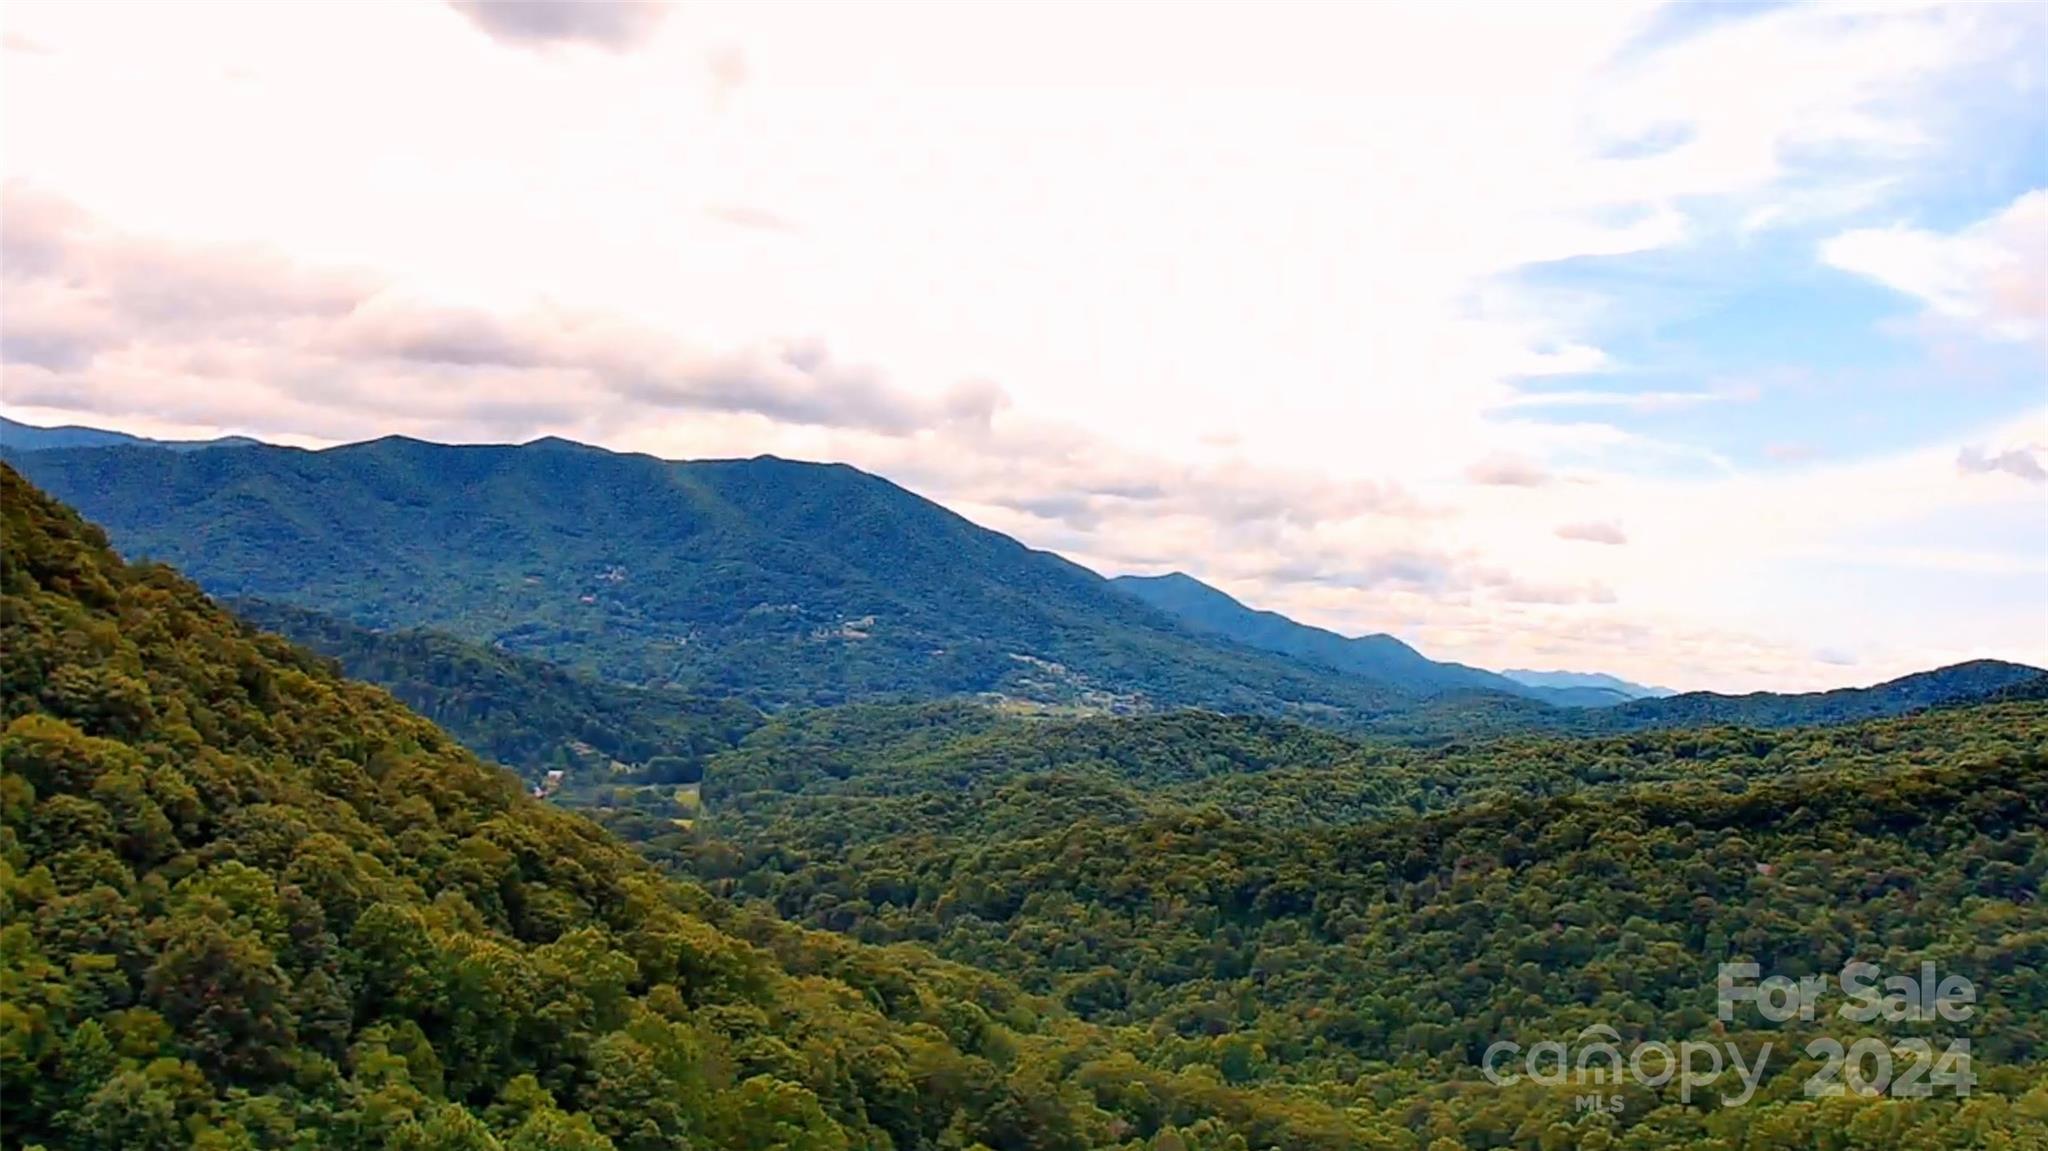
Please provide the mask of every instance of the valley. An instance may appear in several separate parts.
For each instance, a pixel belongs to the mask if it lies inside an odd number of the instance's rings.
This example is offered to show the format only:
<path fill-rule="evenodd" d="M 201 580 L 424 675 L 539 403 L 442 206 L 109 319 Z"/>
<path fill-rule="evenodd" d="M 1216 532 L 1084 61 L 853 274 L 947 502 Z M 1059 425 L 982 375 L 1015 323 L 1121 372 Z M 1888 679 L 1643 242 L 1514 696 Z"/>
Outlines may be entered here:
<path fill-rule="evenodd" d="M 0 0 L 0 1151 L 2048 1151 L 2048 3 L 1670 0 L 1194 4 L 674 0 Z"/>
<path fill-rule="evenodd" d="M 1989 662 L 1818 696 L 1677 696 L 1569 707 L 1380 639 L 1360 642 L 1383 663 L 1343 670 L 1279 616 L 1247 632 L 1226 597 L 1189 623 L 1089 574 L 911 505 L 878 515 L 896 562 L 929 530 L 1064 591 L 1063 608 L 1004 600 L 1002 578 L 888 590 L 925 642 L 961 643 L 931 603 L 997 605 L 1048 645 L 956 681 L 844 631 L 827 641 L 756 609 L 618 589 L 613 627 L 541 628 L 562 616 L 522 590 L 588 568 L 598 596 L 650 562 L 588 541 L 567 516 L 468 528 L 524 550 L 515 566 L 398 522 L 408 507 L 453 533 L 412 474 L 476 468 L 468 489 L 513 504 L 597 500 L 698 521 L 634 527 L 672 533 L 699 595 L 724 553 L 703 537 L 727 512 L 658 463 L 548 446 L 483 452 L 384 445 L 399 458 L 238 447 L 184 453 L 134 445 L 14 454 L 122 524 L 104 537 L 141 557 L 197 560 L 223 607 L 161 565 L 124 566 L 82 522 L 7 471 L 8 890 L 11 1144 L 168 1147 L 160 1121 L 236 1145 L 590 1147 L 1483 1148 L 1831 1146 L 1884 1114 L 1882 1147 L 2023 1146 L 2048 1104 L 2047 704 L 2039 671 Z M 1717 964 L 1739 960 L 1798 979 L 1861 960 L 1966 973 L 1979 997 L 1971 1096 L 1853 1102 L 1805 1097 L 1816 1063 L 1785 1055 L 1833 1033 L 1824 1023 L 1714 1027 L 1718 1040 L 1758 1061 L 1740 1108 L 1701 1105 L 1686 1082 L 1626 1085 L 1596 1112 L 1573 1085 L 1490 1084 L 1488 1054 L 1607 1030 L 1632 1043 L 1700 1036 L 1714 1018 Z M 773 669 L 727 663 L 817 643 L 850 655 L 791 690 L 763 691 Z M 808 586 L 785 592 L 808 628 L 818 594 L 878 638 L 894 617 Z M 661 677 L 638 644 L 687 624 L 702 642 Z M 299 565 L 344 536 L 355 583 Z M 1149 679 L 1146 652 L 1186 654 L 1193 667 Z M 492 630 L 433 630 L 477 606 Z M 196 1005 L 224 994 L 251 1005 L 229 1016 Z M 1110 703 L 1057 685 L 1115 684 Z M 149 516 L 151 486 L 182 495 Z M 795 507 L 757 518 L 816 523 Z"/>

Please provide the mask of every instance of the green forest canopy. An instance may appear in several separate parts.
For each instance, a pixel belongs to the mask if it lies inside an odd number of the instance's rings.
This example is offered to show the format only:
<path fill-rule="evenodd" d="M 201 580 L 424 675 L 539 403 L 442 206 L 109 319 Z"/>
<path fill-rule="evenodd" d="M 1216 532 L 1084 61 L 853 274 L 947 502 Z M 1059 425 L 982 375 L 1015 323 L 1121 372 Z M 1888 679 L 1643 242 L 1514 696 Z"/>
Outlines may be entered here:
<path fill-rule="evenodd" d="M 379 690 L 339 678 L 328 663 L 236 622 L 168 568 L 123 566 L 98 532 L 0 466 L 5 523 L 0 612 L 7 728 L 0 738 L 0 1084 L 6 1145 L 89 1148 L 725 1148 L 1083 1148 L 1146 1140 L 1177 1125 L 1291 1147 L 1346 1147 L 1351 1127 L 1337 1104 L 1288 1092 L 1239 1092 L 1203 1075 L 1146 1070 L 1151 1093 L 1141 1109 L 1121 1099 L 1133 1055 L 1108 1032 L 1077 1024 L 1000 981 L 908 949 L 877 950 L 742 912 L 657 872 L 585 819 L 530 799 L 512 775 L 481 762 Z"/>
<path fill-rule="evenodd" d="M 910 839 L 889 824 L 890 804 L 945 801 L 930 782 L 869 780 L 884 761 L 862 755 L 785 789 L 775 754 L 811 736 L 766 728 L 707 769 L 717 829 L 763 820 L 767 849 L 683 831 L 628 804 L 605 814 L 675 866 L 706 868 L 718 887 L 860 935 L 923 941 L 877 946 L 803 928 L 658 871 L 586 818 L 545 804 L 380 690 L 340 678 L 331 664 L 234 620 L 168 568 L 121 564 L 101 534 L 0 466 L 0 673 L 6 725 L 0 741 L 0 1140 L 52 1148 L 1052 1148 L 1871 1147 L 2039 1147 L 2048 1098 L 2041 1061 L 2044 855 L 2040 704 L 2019 702 L 1759 746 L 1743 734 L 1396 755 L 1289 728 L 1170 716 L 1127 727 L 1010 727 L 980 714 L 870 713 L 802 719 L 915 752 L 932 782 L 960 772 L 995 795 Z M 1698 999 L 1697 953 L 1828 960 L 1877 943 L 1890 961 L 1928 954 L 1983 977 L 1987 1067 L 1969 1100 L 1806 1100 L 1789 1074 L 1739 1112 L 1638 1091 L 1620 1114 L 1582 1112 L 1564 1091 L 1479 1082 L 1466 1050 L 1489 1027 L 1529 1034 L 1599 1016 L 1644 1029 L 1681 1023 Z M 840 803 L 840 855 L 818 851 L 828 816 L 808 799 Z M 1673 783 L 1626 786 L 1633 762 Z"/>

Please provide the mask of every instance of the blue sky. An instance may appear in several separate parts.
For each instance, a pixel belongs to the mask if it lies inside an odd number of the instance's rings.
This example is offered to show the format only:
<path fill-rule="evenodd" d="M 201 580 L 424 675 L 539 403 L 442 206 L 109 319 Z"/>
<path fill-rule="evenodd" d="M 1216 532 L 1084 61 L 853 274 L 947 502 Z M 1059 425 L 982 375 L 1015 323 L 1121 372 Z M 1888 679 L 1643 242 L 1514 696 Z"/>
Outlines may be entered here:
<path fill-rule="evenodd" d="M 1615 363 L 1598 373 L 1546 379 L 1540 391 L 1728 392 L 1740 401 L 1617 415 L 1620 427 L 1660 438 L 1679 437 L 1746 466 L 1897 451 L 1934 436 L 1952 436 L 2040 409 L 2047 389 L 2039 340 L 1977 340 L 1969 332 L 1930 332 L 1920 323 L 1925 301 L 1824 261 L 1819 250 L 1832 237 L 1856 228 L 1908 227 L 1949 234 L 1996 215 L 2030 192 L 2048 186 L 2048 96 L 2041 87 L 2048 46 L 2041 17 L 2012 5 L 1999 29 L 2004 66 L 1938 79 L 1910 111 L 1926 144 L 1902 156 L 1833 147 L 1785 151 L 1782 184 L 1824 197 L 1835 189 L 1859 189 L 1851 204 L 1807 218 L 1756 219 L 1775 206 L 1706 200 L 1695 206 L 1687 241 L 1645 252 L 1567 260 L 1525 269 L 1519 278 L 1531 288 L 1596 297 L 1608 303 L 1594 334 Z M 1707 31 L 1787 9 L 1777 4 L 1698 4 L 1668 6 L 1630 50 L 1654 55 Z M 1682 143 L 1685 133 L 1667 129 L 1658 147 Z M 2048 260 L 2039 247 L 2018 258 Z"/>
<path fill-rule="evenodd" d="M 1146 5 L 589 5 L 136 5 L 111 22 L 67 4 L 6 7 L 3 384 L 9 415 L 186 435 L 233 431 L 314 446 L 394 432 L 465 442 L 554 434 L 672 457 L 772 453 L 852 462 L 1106 573 L 1187 570 L 1252 603 L 1347 632 L 1391 631 L 1433 655 L 1481 665 L 1593 668 L 1683 688 L 1834 687 L 1980 655 L 2048 663 L 2048 302 L 2048 17 L 2039 5 L 1216 4 L 1159 19 Z"/>
<path fill-rule="evenodd" d="M 1809 226 L 1679 249 L 1564 262 L 1530 270 L 1523 279 L 1533 289 L 1589 293 L 1615 303 L 1593 333 L 1613 362 L 1598 372 L 1554 377 L 1528 389 L 1535 394 L 1598 391 L 1626 396 L 1668 393 L 1717 394 L 1724 401 L 1618 410 L 1610 417 L 1619 428 L 1663 439 L 1679 439 L 1741 464 L 1761 467 L 1898 450 L 1935 435 L 1959 435 L 2041 405 L 2043 388 L 2038 344 L 1925 333 L 1915 323 L 1924 305 L 1904 293 L 1815 261 L 1826 231 Z M 1908 209 L 1874 206 L 1861 215 L 1873 222 L 1911 217 Z M 1529 418 L 1567 418 L 1569 407 L 1532 410 Z"/>

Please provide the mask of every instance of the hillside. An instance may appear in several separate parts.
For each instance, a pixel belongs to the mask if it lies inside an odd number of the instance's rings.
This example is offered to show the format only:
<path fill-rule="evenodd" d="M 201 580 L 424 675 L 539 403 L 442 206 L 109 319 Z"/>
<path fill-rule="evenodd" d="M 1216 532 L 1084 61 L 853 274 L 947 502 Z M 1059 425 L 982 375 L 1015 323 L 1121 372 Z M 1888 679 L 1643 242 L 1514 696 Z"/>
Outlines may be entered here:
<path fill-rule="evenodd" d="M 1986 660 L 1917 673 L 1868 687 L 1809 693 L 1755 693 L 1738 697 L 1705 692 L 1635 700 L 1598 708 L 1561 708 L 1490 692 L 1455 692 L 1427 698 L 1403 708 L 1376 716 L 1366 730 L 1377 738 L 1422 744 L 1456 744 L 1463 741 L 1540 733 L 1587 736 L 1724 727 L 1771 730 L 1842 724 L 2009 699 L 2030 698 L 2048 673 L 2023 665 Z"/>
<path fill-rule="evenodd" d="M 281 601 L 377 628 L 425 627 L 628 682 L 746 698 L 760 705 L 829 704 L 855 699 L 988 693 L 1105 710 L 1174 705 L 1360 717 L 1405 702 L 1408 693 L 1380 681 L 1344 676 L 1190 631 L 1074 564 L 984 529 L 883 480 L 848 467 L 763 459 L 675 463 L 564 444 L 457 447 L 389 439 L 314 452 L 268 447 L 185 453 L 125 447 L 13 453 L 25 473 L 105 526 L 124 553 L 175 563 L 215 594 Z"/>
<path fill-rule="evenodd" d="M 1138 717 L 1067 719 L 1012 715 L 964 704 L 829 709 L 778 716 L 706 763 L 704 829 L 720 840 L 773 855 L 773 845 L 798 842 L 835 851 L 895 834 L 969 832 L 979 841 L 1016 830 L 993 827 L 998 808 L 1047 830 L 1078 820 L 1121 820 L 1163 811 L 1206 809 L 1274 829 L 1352 827 L 1495 803 L 1679 786 L 1734 795 L 1763 784 L 1835 774 L 1861 777 L 2048 750 L 2048 709 L 2039 698 L 1964 705 L 1840 727 L 1770 730 L 1725 727 L 1576 738 L 1534 733 L 1421 747 L 1348 737 L 1285 721 L 1184 712 Z M 1067 793 L 1090 797 L 1073 810 L 1044 790 L 1029 807 L 1015 806 L 1015 798 L 1054 781 Z"/>
<path fill-rule="evenodd" d="M 1789 1146 L 2016 1147 L 2048 1109 L 2044 876 L 2043 704 L 2017 702 L 1783 737 L 1731 731 L 1422 751 L 1365 744 L 1288 723 L 1196 713 L 1062 721 L 961 704 L 841 709 L 780 717 L 709 761 L 710 829 L 689 833 L 636 807 L 601 813 L 673 866 L 697 869 L 721 889 L 859 938 L 918 941 L 1027 981 L 1051 998 L 901 943 L 882 949 L 800 929 L 655 872 L 587 820 L 542 804 L 381 691 L 340 678 L 331 663 L 239 623 L 166 568 L 123 566 L 96 532 L 0 467 L 0 674 L 7 724 L 0 736 L 0 1083 L 6 1146 L 685 1151 L 1349 1148 Z M 1983 991 L 1982 1079 L 1969 1101 L 1901 1099 L 1847 1108 L 1798 1094 L 1810 1064 L 1789 1063 L 1741 1110 L 1686 1105 L 1671 1088 L 1626 1088 L 1620 1115 L 1576 1108 L 1571 1090 L 1480 1081 L 1474 1048 L 1497 1036 L 1570 1038 L 1591 1021 L 1624 1020 L 1629 1035 L 1690 1035 L 1711 1012 L 1711 959 L 1745 953 L 1787 970 L 1837 960 L 1874 935 L 1899 970 L 1922 956 L 1969 974 Z M 1867 1138 L 1871 1106 L 1884 1108 L 1883 1138 Z"/>
<path fill-rule="evenodd" d="M 1807 693 L 1753 693 L 1742 695 L 1696 692 L 1632 701 L 1607 710 L 1594 722 L 1610 731 L 1724 725 L 1775 727 L 1842 723 L 2003 696 L 2009 692 L 2023 692 L 2044 674 L 2041 669 L 1997 660 L 1976 660 L 1913 674 L 1866 687 Z"/>
<path fill-rule="evenodd" d="M 660 875 L 585 819 L 531 800 L 511 775 L 479 761 L 382 691 L 339 678 L 327 662 L 237 622 L 167 568 L 123 566 L 98 533 L 0 466 L 0 670 L 6 725 L 0 736 L 0 1085 L 5 1146 L 154 1151 L 185 1147 L 645 1151 L 1148 1147 L 1158 1140 L 1340 1149 L 1367 1136 L 1335 1103 L 1288 1089 L 1230 1089 L 1213 1075 L 1145 1064 L 1113 1034 L 1071 1022 L 1003 982 L 910 949 L 871 950 L 739 911 Z"/>
<path fill-rule="evenodd" d="M 442 633 L 421 630 L 373 631 L 318 613 L 259 600 L 237 600 L 227 604 L 240 619 L 336 660 L 346 675 L 382 686 L 407 706 L 441 726 L 479 756 L 515 768 L 537 783 L 548 770 L 563 769 L 583 782 L 684 783 L 699 779 L 706 756 L 734 745 L 764 720 L 760 712 L 735 700 L 698 697 L 674 691 L 610 683 L 543 661 L 504 652 Z"/>
<path fill-rule="evenodd" d="M 685 836 L 635 810 L 605 812 L 605 822 L 721 891 L 866 941 L 918 941 L 951 958 L 1006 973 L 1096 1022 L 1145 1026 L 1182 1059 L 1217 1066 L 1231 1082 L 1440 1080 L 1476 1063 L 1492 1041 L 1571 1041 L 1591 1025 L 1614 1025 L 1626 1039 L 1708 1037 L 1718 963 L 1749 960 L 1790 975 L 1832 972 L 1859 956 L 1903 972 L 1925 961 L 1974 981 L 1986 1014 L 1969 1032 L 1993 1095 L 1970 1102 L 1972 1121 L 2006 1115 L 1962 1142 L 1947 1141 L 1957 1115 L 1939 1103 L 1889 1103 L 1886 1137 L 1862 1143 L 1856 1116 L 1801 1097 L 1810 1062 L 1739 1112 L 1676 1107 L 1668 1096 L 1626 1091 L 1632 1146 L 2003 1146 L 1987 1134 L 2048 1104 L 2048 912 L 2038 897 L 2048 871 L 2048 706 L 2030 701 L 1944 710 L 1852 726 L 1777 733 L 1722 729 L 1575 740 L 1536 738 L 1430 751 L 1363 744 L 1272 721 L 1198 715 L 1070 721 L 988 719 L 949 739 L 915 714 L 778 719 L 708 767 L 705 817 Z M 1798 1047 L 1831 1027 L 1731 1028 L 1733 1042 Z M 1495 1130 L 1475 1098 L 1461 1131 Z M 1777 1144 L 1740 1141 L 1759 1129 L 1789 1133 Z"/>

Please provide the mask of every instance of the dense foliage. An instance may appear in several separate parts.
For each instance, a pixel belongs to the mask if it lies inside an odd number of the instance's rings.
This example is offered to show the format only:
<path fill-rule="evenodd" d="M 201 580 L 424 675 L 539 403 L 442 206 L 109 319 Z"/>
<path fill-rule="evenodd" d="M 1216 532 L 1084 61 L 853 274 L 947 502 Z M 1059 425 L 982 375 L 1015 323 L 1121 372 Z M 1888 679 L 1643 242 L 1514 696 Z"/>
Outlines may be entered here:
<path fill-rule="evenodd" d="M 1785 731 L 1726 727 L 1574 739 L 1527 735 L 1418 747 L 1349 737 L 1289 722 L 1191 711 L 1130 718 L 1053 719 L 961 704 L 853 707 L 780 715 L 708 764 L 703 794 L 715 811 L 709 829 L 756 844 L 815 831 L 830 846 L 869 841 L 898 825 L 934 830 L 973 820 L 1001 795 L 1023 783 L 1050 780 L 1117 798 L 1095 816 L 1213 808 L 1236 820 L 1279 829 L 1358 824 L 1496 802 L 1638 786 L 1687 786 L 1734 794 L 1762 782 L 1846 772 L 1873 776 L 2040 747 L 2046 709 L 2024 701 L 1946 709 L 1844 727 Z"/>
<path fill-rule="evenodd" d="M 709 754 L 732 747 L 765 719 L 759 711 L 736 700 L 699 697 L 675 691 L 610 683 L 540 660 L 508 653 L 441 633 L 412 629 L 378 633 L 323 614 L 262 601 L 241 599 L 228 605 L 242 619 L 337 660 L 345 674 L 383 686 L 409 707 L 437 723 L 480 756 L 517 769 L 534 778 L 557 768 L 584 781 L 695 783 Z"/>
<path fill-rule="evenodd" d="M 604 813 L 607 824 L 724 892 L 871 942 L 918 941 L 948 957 L 1012 976 L 1091 1020 L 1146 1029 L 1155 1061 L 1217 1068 L 1228 1082 L 1442 1081 L 1470 1073 L 1492 1041 L 1566 1040 L 1602 1023 L 1629 1040 L 1708 1035 L 1718 963 L 1748 960 L 1787 976 L 1834 973 L 1853 958 L 1913 972 L 1923 960 L 1973 980 L 1985 1004 L 1971 1035 L 1980 1064 L 2010 1091 L 2040 1083 L 2048 1049 L 2048 833 L 2048 706 L 2021 701 L 1795 733 L 1726 728 L 1570 741 L 1528 739 L 1426 750 L 1361 744 L 1286 723 L 1198 714 L 1069 722 L 917 709 L 847 710 L 778 719 L 708 766 L 704 817 L 685 833 L 625 804 Z M 1841 1136 L 1799 1096 L 1807 1061 L 1779 1065 L 1791 1081 L 1748 1119 Z M 1707 1138 L 1716 1128 L 1699 1116 L 1667 1111 L 1634 1130 L 1645 1146 Z M 1917 1135 L 1842 1146 L 1946 1146 L 1932 1118 Z M 1748 1045 L 1813 1037 L 1797 1028 L 1732 1035 Z M 1471 1136 L 1492 1121 L 1456 1108 L 1471 1147 L 1512 1142 Z"/>
<path fill-rule="evenodd" d="M 0 1147 L 571 1151 L 1033 1149 L 1457 1151 L 2048 1148 L 2048 706 L 2032 683 L 2006 688 L 1999 702 L 1794 733 L 1730 727 L 1573 740 L 1528 736 L 1412 747 L 1362 741 L 1280 720 L 1191 712 L 1071 719 L 961 702 L 860 706 L 747 718 L 698 745 L 702 791 L 632 771 L 570 793 L 641 850 L 548 803 L 380 690 L 341 677 L 335 663 L 234 619 L 167 567 L 123 565 L 102 534 L 0 467 Z M 1976 983 L 1978 1086 L 1968 1098 L 1806 1098 L 1816 1060 L 1787 1055 L 1820 1025 L 1715 1022 L 1713 966 L 1737 958 L 1786 975 L 1827 972 L 1853 957 L 1908 971 L 1924 960 Z M 699 734 L 696 697 L 624 691 L 440 636 L 337 631 L 335 646 L 465 724 L 476 742 L 536 748 L 581 724 L 619 724 L 613 747 Z M 1577 1088 L 1487 1084 L 1477 1070 L 1489 1042 L 1573 1039 L 1600 1025 L 1622 1040 L 1704 1037 L 1782 1052 L 1757 1097 L 1739 1109 L 1640 1083 L 1587 1110 Z"/>
<path fill-rule="evenodd" d="M 1295 1091 L 1236 1091 L 1211 1075 L 1148 1068 L 1143 1099 L 1129 1095 L 1134 1057 L 1109 1033 L 1067 1021 L 1001 982 L 910 949 L 874 950 L 735 910 L 659 873 L 585 819 L 530 799 L 511 775 L 481 762 L 380 690 L 339 678 L 328 662 L 240 624 L 166 567 L 124 567 L 94 530 L 0 467 L 0 646 L 5 725 L 0 755 L 0 1144 L 126 1151 L 184 1148 L 611 1149 L 1070 1148 L 1128 1145 L 1339 1147 L 1358 1144 L 1340 1107 Z"/>

